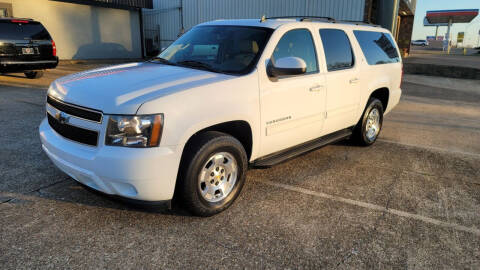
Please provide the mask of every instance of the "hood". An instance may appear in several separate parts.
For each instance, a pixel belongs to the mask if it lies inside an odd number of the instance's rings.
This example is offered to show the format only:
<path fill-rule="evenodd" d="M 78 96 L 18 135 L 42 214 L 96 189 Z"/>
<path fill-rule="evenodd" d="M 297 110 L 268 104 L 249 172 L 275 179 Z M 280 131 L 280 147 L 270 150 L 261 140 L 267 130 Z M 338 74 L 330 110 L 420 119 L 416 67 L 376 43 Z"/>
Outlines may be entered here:
<path fill-rule="evenodd" d="M 139 107 L 143 103 L 163 96 L 217 82 L 234 78 L 233 76 L 209 72 L 200 70 L 154 63 L 145 62 L 143 63 L 135 63 L 113 66 L 83 72 L 74 74 L 60 78 L 53 82 L 49 89 L 48 94 L 59 99 L 69 103 L 93 109 L 100 110 L 106 114 L 135 114 Z"/>

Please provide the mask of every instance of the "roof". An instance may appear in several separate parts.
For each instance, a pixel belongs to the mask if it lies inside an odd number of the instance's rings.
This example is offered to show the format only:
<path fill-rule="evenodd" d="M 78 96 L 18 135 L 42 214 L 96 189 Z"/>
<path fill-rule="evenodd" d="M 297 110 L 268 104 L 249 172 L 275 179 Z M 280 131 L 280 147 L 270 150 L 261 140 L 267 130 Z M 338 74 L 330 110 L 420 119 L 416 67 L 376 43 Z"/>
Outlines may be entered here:
<path fill-rule="evenodd" d="M 200 24 L 198 26 L 219 25 L 244 26 L 259 27 L 263 27 L 268 28 L 275 29 L 283 25 L 290 24 L 297 24 L 301 25 L 310 24 L 316 24 L 314 25 L 322 24 L 327 27 L 333 25 L 343 25 L 348 27 L 357 28 L 362 28 L 372 30 L 373 27 L 377 31 L 382 28 L 372 24 L 367 24 L 360 22 L 337 21 L 333 20 L 306 20 L 302 21 L 298 19 L 293 18 L 277 19 L 267 19 L 263 21 L 259 19 L 241 19 L 219 20 L 211 21 Z"/>
<path fill-rule="evenodd" d="M 282 20 L 268 20 L 264 22 L 260 22 L 260 19 L 232 19 L 230 20 L 219 20 L 211 21 L 200 24 L 201 25 L 224 25 L 241 26 L 245 26 L 262 27 L 275 29 L 284 24 L 286 23 Z M 294 20 L 289 20 L 290 23 Z"/>
<path fill-rule="evenodd" d="M 460 9 L 456 10 L 442 10 L 426 11 L 426 17 L 429 23 L 433 24 L 440 23 L 448 23 L 452 19 L 452 23 L 467 23 L 471 21 L 478 15 L 479 11 L 478 9 Z"/>

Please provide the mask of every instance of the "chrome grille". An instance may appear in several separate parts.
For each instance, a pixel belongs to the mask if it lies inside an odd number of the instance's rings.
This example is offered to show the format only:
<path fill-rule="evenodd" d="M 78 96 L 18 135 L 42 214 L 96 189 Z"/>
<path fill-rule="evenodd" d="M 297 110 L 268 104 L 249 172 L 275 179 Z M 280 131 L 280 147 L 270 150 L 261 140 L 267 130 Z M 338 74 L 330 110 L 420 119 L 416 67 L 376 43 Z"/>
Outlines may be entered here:
<path fill-rule="evenodd" d="M 47 96 L 47 103 L 58 110 L 83 119 L 100 123 L 102 122 L 102 112 L 97 110 L 87 108 L 67 103 L 64 102 L 49 96 Z"/>

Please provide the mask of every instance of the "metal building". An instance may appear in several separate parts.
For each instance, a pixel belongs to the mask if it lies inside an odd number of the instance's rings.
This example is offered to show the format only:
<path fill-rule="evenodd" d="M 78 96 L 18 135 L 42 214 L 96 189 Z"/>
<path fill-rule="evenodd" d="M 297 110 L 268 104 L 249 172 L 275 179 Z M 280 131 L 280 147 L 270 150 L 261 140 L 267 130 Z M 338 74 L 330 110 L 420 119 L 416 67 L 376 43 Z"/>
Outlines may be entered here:
<path fill-rule="evenodd" d="M 253 18 L 261 18 L 262 14 L 268 17 L 279 16 L 322 16 L 331 17 L 338 20 L 350 20 L 371 22 L 379 24 L 388 29 L 398 38 L 401 31 L 400 27 L 404 25 L 406 35 L 402 36 L 409 41 L 404 42 L 405 49 L 409 50 L 416 0 L 240 0 L 153 0 L 153 10 L 143 10 L 144 22 L 145 44 L 147 53 L 153 55 L 176 39 L 181 33 L 202 22 L 220 19 Z"/>

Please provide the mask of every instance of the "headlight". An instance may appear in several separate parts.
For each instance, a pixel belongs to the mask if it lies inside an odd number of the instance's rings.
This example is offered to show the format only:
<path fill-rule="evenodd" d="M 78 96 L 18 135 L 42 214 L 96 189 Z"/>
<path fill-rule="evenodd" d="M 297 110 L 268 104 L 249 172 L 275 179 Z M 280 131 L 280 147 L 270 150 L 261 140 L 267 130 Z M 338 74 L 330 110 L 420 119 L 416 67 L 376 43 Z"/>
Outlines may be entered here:
<path fill-rule="evenodd" d="M 156 115 L 126 116 L 111 115 L 109 118 L 106 135 L 105 144 L 113 146 L 140 147 L 154 147 L 159 145 L 163 126 L 163 114 Z"/>

